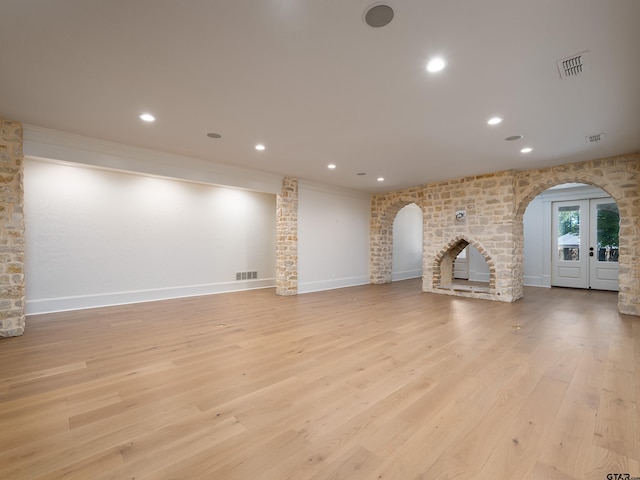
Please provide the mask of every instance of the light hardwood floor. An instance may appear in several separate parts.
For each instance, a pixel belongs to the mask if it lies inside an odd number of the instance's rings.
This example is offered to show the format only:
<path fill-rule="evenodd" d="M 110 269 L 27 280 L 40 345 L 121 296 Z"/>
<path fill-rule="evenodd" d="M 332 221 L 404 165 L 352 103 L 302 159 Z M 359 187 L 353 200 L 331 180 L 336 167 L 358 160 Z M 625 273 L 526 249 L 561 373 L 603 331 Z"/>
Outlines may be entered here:
<path fill-rule="evenodd" d="M 273 480 L 368 479 L 606 479 L 610 472 L 640 477 L 640 319 L 616 313 L 616 293 L 559 289 L 526 289 L 524 300 L 509 304 L 421 293 L 419 280 L 373 285 L 281 298 L 270 289 L 30 317 L 24 337 L 0 340 L 0 479 L 212 479 Z"/>

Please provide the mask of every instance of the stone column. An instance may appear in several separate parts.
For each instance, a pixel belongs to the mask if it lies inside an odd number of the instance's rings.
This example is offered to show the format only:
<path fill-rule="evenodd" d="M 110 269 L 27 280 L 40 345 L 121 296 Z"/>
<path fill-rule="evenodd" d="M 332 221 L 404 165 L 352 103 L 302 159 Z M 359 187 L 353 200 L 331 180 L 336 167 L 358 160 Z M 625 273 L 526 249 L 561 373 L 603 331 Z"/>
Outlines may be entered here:
<path fill-rule="evenodd" d="M 391 283 L 392 279 L 393 226 L 393 219 L 390 219 L 385 210 L 387 199 L 385 194 L 372 195 L 371 204 L 370 230 L 369 279 L 371 284 L 382 284 Z"/>
<path fill-rule="evenodd" d="M 24 227 L 23 206 L 24 202 L 23 181 L 22 127 L 20 123 L 0 119 L 0 337 L 20 336 L 24 331 L 25 324 L 24 261 L 24 240 L 25 236 Z"/>
<path fill-rule="evenodd" d="M 640 153 L 623 157 L 612 162 L 614 166 L 610 167 L 610 177 L 619 183 L 619 188 L 615 195 L 620 215 L 619 248 L 619 285 L 618 308 L 621 313 L 640 316 L 640 254 Z"/>
<path fill-rule="evenodd" d="M 297 224 L 298 216 L 298 179 L 289 177 L 284 177 L 281 192 L 277 197 L 277 216 L 276 265 L 276 294 L 284 296 L 296 295 L 298 291 L 298 258 L 297 254 L 298 236 Z"/>

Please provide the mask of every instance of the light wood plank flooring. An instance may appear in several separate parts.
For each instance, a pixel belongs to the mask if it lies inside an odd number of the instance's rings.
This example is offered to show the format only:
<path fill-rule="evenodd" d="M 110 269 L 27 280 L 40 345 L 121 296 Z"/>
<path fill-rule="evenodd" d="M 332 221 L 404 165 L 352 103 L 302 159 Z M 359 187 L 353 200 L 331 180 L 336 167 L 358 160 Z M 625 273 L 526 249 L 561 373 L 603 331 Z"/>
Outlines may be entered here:
<path fill-rule="evenodd" d="M 270 289 L 30 317 L 24 337 L 0 340 L 0 479 L 172 479 L 313 480 L 328 479 L 519 479 L 606 480 L 609 472 L 640 477 L 640 319 L 616 313 L 616 293 L 559 289 L 526 289 L 525 299 L 509 304 L 421 293 L 419 280 L 373 285 L 281 298 Z"/>

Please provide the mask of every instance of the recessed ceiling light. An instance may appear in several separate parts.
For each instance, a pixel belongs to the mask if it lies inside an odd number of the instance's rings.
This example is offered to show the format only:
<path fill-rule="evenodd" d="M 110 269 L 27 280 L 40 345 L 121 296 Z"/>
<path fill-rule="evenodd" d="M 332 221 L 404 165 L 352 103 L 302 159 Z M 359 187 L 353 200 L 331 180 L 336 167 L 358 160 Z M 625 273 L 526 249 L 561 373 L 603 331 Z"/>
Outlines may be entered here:
<path fill-rule="evenodd" d="M 514 141 L 519 140 L 523 138 L 523 135 L 513 135 L 515 136 L 510 136 L 505 138 L 506 141 Z"/>
<path fill-rule="evenodd" d="M 327 167 L 330 169 L 335 169 L 336 167 L 336 165 L 334 164 L 329 164 Z"/>
<path fill-rule="evenodd" d="M 383 182 L 384 180 L 384 178 L 382 177 L 378 177 L 377 180 L 379 182 Z"/>
<path fill-rule="evenodd" d="M 221 135 L 217 133 L 207 133 L 206 135 L 210 138 L 217 139 L 221 138 Z"/>
<path fill-rule="evenodd" d="M 427 65 L 427 69 L 428 71 L 433 73 L 438 72 L 444 69 L 446 65 L 446 63 L 443 59 L 439 57 L 435 57 L 429 61 Z"/>
<path fill-rule="evenodd" d="M 492 117 L 486 122 L 490 125 L 496 125 L 502 122 L 503 120 L 502 118 L 498 117 Z"/>
<path fill-rule="evenodd" d="M 260 151 L 264 151 L 266 149 L 265 145 L 261 144 L 257 144 L 255 147 L 256 150 Z"/>
<path fill-rule="evenodd" d="M 147 122 L 153 122 L 155 121 L 155 117 L 152 114 L 148 113 L 144 113 L 140 115 L 139 114 L 139 118 L 144 121 Z"/>
<path fill-rule="evenodd" d="M 522 154 L 523 153 L 529 153 L 534 150 L 532 149 L 534 148 L 529 147 L 525 147 L 520 150 Z"/>

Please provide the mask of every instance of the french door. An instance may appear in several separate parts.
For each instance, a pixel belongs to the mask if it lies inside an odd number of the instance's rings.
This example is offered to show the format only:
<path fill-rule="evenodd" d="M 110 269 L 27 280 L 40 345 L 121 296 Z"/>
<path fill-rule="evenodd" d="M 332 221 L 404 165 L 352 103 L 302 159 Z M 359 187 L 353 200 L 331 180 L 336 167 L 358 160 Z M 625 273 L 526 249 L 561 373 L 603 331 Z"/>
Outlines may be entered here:
<path fill-rule="evenodd" d="M 618 247 L 619 215 L 616 203 L 610 198 L 572 201 L 553 202 L 553 216 L 552 237 L 553 241 L 551 286 L 558 286 L 578 288 L 588 288 L 618 291 Z"/>

